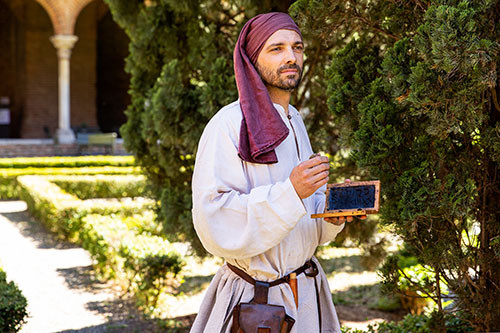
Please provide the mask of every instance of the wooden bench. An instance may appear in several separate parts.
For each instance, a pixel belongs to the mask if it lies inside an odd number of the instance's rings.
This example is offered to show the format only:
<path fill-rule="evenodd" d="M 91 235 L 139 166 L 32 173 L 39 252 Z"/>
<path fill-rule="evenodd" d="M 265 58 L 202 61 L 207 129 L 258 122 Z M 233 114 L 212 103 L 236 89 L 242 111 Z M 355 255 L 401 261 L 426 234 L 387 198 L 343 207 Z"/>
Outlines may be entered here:
<path fill-rule="evenodd" d="M 94 146 L 101 146 L 105 148 L 105 153 L 108 154 L 110 153 L 114 155 L 115 153 L 115 146 L 117 137 L 117 133 L 111 132 L 113 133 L 77 133 L 76 138 L 76 142 L 78 145 L 78 153 L 81 154 L 85 150 L 89 151 L 90 148 Z"/>

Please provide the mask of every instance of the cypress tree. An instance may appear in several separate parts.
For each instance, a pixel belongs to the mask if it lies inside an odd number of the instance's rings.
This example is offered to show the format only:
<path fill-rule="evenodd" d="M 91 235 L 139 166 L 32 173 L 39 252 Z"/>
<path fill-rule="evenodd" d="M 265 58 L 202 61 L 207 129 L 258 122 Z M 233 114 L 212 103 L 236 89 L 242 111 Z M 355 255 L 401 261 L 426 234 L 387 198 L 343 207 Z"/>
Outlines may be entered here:
<path fill-rule="evenodd" d="M 333 9 L 319 17 L 325 31 L 339 22 L 363 22 L 350 32 L 349 44 L 335 54 L 327 71 L 328 85 L 328 105 L 337 123 L 341 124 L 341 136 L 352 148 L 351 158 L 372 177 L 380 179 L 382 186 L 381 220 L 404 239 L 409 250 L 434 271 L 437 281 L 445 281 L 455 298 L 455 305 L 477 331 L 500 331 L 500 180 L 498 176 L 500 164 L 500 115 L 498 77 L 500 34 L 499 24 L 500 2 L 492 0 L 479 1 L 449 0 L 423 1 L 379 1 L 351 2 L 299 0 L 297 4 L 313 13 L 328 5 Z M 430 292 L 442 311 L 441 292 L 437 283 Z M 436 329 L 444 330 L 443 322 L 436 322 Z M 306 20 L 315 15 L 305 15 Z"/>
<path fill-rule="evenodd" d="M 343 36 L 337 34 L 334 40 L 318 38 L 318 34 L 328 36 L 320 20 L 315 21 L 313 16 L 320 12 L 323 18 L 329 11 L 323 6 L 321 11 L 312 11 L 298 3 L 290 7 L 293 1 L 259 0 L 204 1 L 138 0 L 105 0 L 110 7 L 114 19 L 130 36 L 129 55 L 126 61 L 126 70 L 131 76 L 130 90 L 131 104 L 126 111 L 128 121 L 121 129 L 126 148 L 133 153 L 155 187 L 155 192 L 159 202 L 159 218 L 163 221 L 165 233 L 170 239 L 189 242 L 197 254 L 204 255 L 204 250 L 193 229 L 191 215 L 191 180 L 197 143 L 204 127 L 210 118 L 223 106 L 237 99 L 232 60 L 232 52 L 240 30 L 244 22 L 261 12 L 277 11 L 290 12 L 301 28 L 307 48 L 301 85 L 292 97 L 292 104 L 300 110 L 308 127 L 314 151 L 328 152 L 340 167 L 335 168 L 333 178 L 338 181 L 357 173 L 351 160 L 343 158 L 338 143 L 339 130 L 328 109 L 324 69 L 332 53 L 345 43 L 354 25 L 348 25 Z M 349 234 L 367 241 L 376 229 L 376 221 L 359 224 L 352 224 L 339 240 L 343 241 Z"/>
<path fill-rule="evenodd" d="M 290 1 L 257 0 L 253 1 L 193 1 L 152 0 L 144 2 L 139 0 L 105 0 L 111 10 L 114 19 L 125 31 L 131 39 L 125 70 L 131 75 L 130 89 L 131 103 L 126 111 L 127 121 L 121 129 L 126 149 L 134 154 L 148 177 L 154 185 L 159 204 L 159 215 L 164 223 L 165 234 L 173 240 L 190 242 L 194 250 L 202 256 L 205 252 L 194 231 L 191 216 L 191 180 L 197 144 L 206 123 L 220 108 L 238 98 L 232 64 L 232 51 L 243 23 L 260 12 L 275 11 L 287 11 Z"/>

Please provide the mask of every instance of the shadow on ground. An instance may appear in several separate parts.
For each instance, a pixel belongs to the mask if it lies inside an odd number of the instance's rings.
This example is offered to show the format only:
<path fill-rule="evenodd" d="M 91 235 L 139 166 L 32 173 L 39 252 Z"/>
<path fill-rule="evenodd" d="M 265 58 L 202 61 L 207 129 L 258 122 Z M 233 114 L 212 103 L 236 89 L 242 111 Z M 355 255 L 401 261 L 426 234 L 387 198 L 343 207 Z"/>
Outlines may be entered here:
<path fill-rule="evenodd" d="M 168 321 L 163 321 L 147 318 L 137 309 L 134 299 L 125 294 L 113 283 L 100 280 L 91 265 L 60 269 L 56 270 L 64 279 L 68 288 L 77 292 L 97 293 L 104 292 L 112 295 L 110 299 L 102 301 L 89 301 L 86 305 L 87 309 L 101 315 L 106 318 L 106 323 L 78 329 L 64 330 L 59 332 L 103 333 L 156 332 L 189 332 L 189 328 L 194 319 L 194 315 L 176 318 Z M 26 211 L 16 211 L 14 212 L 4 212 L 0 213 L 2 215 L 14 223 L 19 231 L 24 237 L 32 240 L 39 249 L 66 249 L 79 248 L 79 246 L 57 238 L 54 234 L 47 230 L 41 223 L 37 221 Z"/>
<path fill-rule="evenodd" d="M 344 256 L 333 258 L 323 259 L 325 258 L 318 258 L 319 261 L 325 272 L 328 274 L 328 272 L 332 272 L 361 273 L 370 270 L 366 268 L 361 264 L 362 255 L 350 255 L 348 256 Z"/>
<path fill-rule="evenodd" d="M 333 292 L 332 296 L 340 321 L 364 322 L 376 319 L 381 319 L 385 321 L 398 321 L 402 319 L 406 313 L 401 307 L 398 300 L 396 299 L 381 295 L 379 290 L 380 286 L 379 284 L 368 285 L 352 286 L 346 290 Z"/>
<path fill-rule="evenodd" d="M 213 274 L 211 275 L 207 275 L 185 276 L 184 281 L 176 290 L 174 294 L 182 294 L 190 296 L 201 292 L 206 289 L 212 280 L 214 276 Z"/>
<path fill-rule="evenodd" d="M 2 213 L 1 214 L 15 224 L 22 235 L 26 238 L 32 239 L 36 243 L 38 248 L 45 249 L 66 249 L 77 248 L 78 246 L 58 238 L 45 228 L 43 224 L 37 221 L 26 211 L 18 211 L 20 212 Z"/>
<path fill-rule="evenodd" d="M 188 333 L 193 322 L 195 314 L 187 316 L 173 318 L 167 321 L 153 320 L 144 321 L 138 324 L 138 322 L 125 319 L 121 320 L 111 321 L 105 324 L 88 327 L 76 330 L 67 330 L 56 332 L 54 333 L 155 333 L 159 332 L 178 333 Z"/>

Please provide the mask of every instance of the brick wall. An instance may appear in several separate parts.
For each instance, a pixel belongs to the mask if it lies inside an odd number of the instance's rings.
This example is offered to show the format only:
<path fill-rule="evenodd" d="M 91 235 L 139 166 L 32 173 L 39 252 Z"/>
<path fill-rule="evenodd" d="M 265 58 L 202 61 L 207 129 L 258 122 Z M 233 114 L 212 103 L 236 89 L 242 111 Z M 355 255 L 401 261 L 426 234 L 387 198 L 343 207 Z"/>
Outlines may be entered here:
<path fill-rule="evenodd" d="M 25 27 L 25 75 L 26 75 L 24 108 L 21 133 L 23 138 L 43 138 L 47 137 L 44 131 L 44 127 L 48 128 L 50 135 L 54 134 L 58 126 L 58 65 L 56 51 L 49 39 L 53 34 L 53 28 L 49 17 L 43 8 L 39 4 L 34 1 L 27 1 L 25 4 L 23 23 Z"/>

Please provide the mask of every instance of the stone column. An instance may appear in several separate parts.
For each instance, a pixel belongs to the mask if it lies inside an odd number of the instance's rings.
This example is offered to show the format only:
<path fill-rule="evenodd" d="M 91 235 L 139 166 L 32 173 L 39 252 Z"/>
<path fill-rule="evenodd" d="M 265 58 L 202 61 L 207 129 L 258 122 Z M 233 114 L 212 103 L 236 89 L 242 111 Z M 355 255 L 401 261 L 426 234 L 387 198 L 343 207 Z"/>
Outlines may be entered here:
<path fill-rule="evenodd" d="M 72 49 L 79 37 L 72 35 L 55 35 L 50 38 L 51 41 L 57 49 L 59 68 L 58 78 L 59 92 L 59 121 L 56 136 L 57 143 L 73 143 L 75 140 L 75 136 L 70 127 L 70 58 Z"/>

